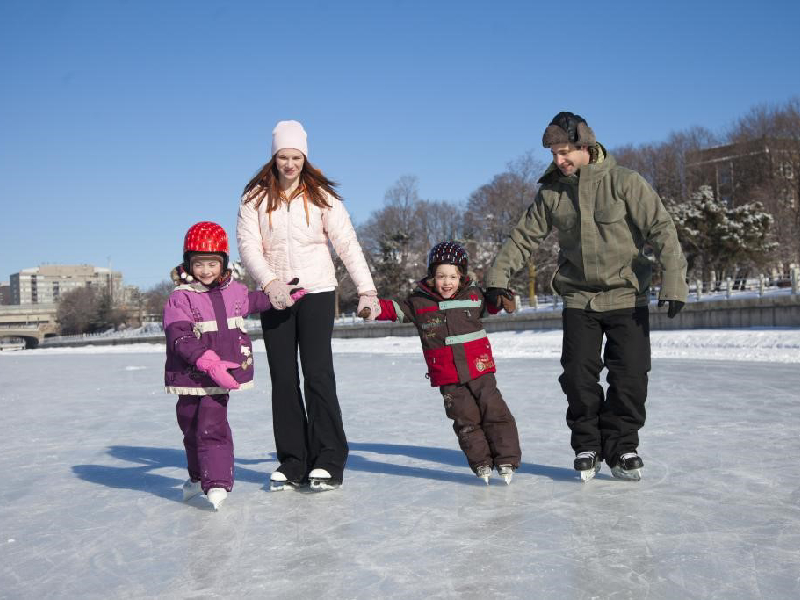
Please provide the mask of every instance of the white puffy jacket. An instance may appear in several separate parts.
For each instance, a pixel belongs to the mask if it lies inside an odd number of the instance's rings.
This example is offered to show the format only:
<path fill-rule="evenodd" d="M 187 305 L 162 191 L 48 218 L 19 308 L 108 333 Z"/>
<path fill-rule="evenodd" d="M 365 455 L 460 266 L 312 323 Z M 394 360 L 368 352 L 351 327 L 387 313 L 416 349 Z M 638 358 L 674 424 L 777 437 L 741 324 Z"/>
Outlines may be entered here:
<path fill-rule="evenodd" d="M 309 220 L 307 224 L 303 196 L 301 195 L 272 212 L 271 217 L 266 211 L 266 201 L 256 210 L 254 201 L 240 204 L 236 232 L 240 257 L 245 268 L 261 288 L 275 279 L 286 282 L 295 277 L 299 278 L 299 285 L 311 293 L 333 290 L 337 284 L 334 265 L 328 247 L 329 240 L 347 269 L 359 294 L 376 289 L 348 213 L 340 200 L 327 194 L 327 200 L 331 207 L 323 209 L 307 202 Z"/>

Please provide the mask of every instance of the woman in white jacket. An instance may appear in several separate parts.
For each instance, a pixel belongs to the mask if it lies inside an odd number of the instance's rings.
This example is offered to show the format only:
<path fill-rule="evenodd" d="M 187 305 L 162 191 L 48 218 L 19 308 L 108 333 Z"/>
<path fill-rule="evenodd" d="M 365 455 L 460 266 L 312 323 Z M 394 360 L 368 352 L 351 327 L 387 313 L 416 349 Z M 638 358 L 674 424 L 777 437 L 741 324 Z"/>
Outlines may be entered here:
<path fill-rule="evenodd" d="M 348 451 L 336 389 L 331 347 L 334 313 L 335 270 L 328 246 L 329 241 L 345 265 L 360 294 L 358 309 L 370 308 L 370 319 L 374 320 L 380 312 L 376 289 L 348 214 L 332 182 L 308 162 L 307 137 L 302 125 L 296 121 L 280 121 L 273 131 L 271 160 L 253 177 L 244 189 L 237 220 L 237 239 L 240 256 L 247 271 L 269 296 L 274 310 L 262 313 L 261 318 L 271 377 L 273 424 L 279 466 L 271 477 L 270 488 L 277 491 L 288 485 L 299 486 L 309 482 L 313 490 L 333 489 L 341 485 Z M 308 293 L 296 302 L 291 299 L 291 292 L 300 286 Z M 299 382 L 298 350 L 304 381 L 305 405 Z"/>

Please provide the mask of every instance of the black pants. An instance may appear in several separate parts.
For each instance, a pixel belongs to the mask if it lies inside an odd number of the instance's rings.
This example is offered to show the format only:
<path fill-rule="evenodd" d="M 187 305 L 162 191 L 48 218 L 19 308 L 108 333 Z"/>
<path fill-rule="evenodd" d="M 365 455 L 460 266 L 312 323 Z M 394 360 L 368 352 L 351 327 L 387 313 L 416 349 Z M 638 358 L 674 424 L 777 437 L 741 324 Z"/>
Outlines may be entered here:
<path fill-rule="evenodd" d="M 567 423 L 572 432 L 571 442 L 574 452 L 597 450 L 610 466 L 614 466 L 622 454 L 636 450 L 639 443 L 638 430 L 644 426 L 646 416 L 645 405 L 650 367 L 649 312 L 647 306 L 603 312 L 595 312 L 569 308 L 563 310 L 563 342 L 561 362 L 564 370 L 559 380 L 568 402 Z M 608 370 L 607 379 L 608 389 L 606 394 L 598 381 L 604 365 Z M 601 361 L 603 335 L 607 340 Z"/>
<path fill-rule="evenodd" d="M 349 449 L 344 432 L 341 412 L 336 392 L 331 345 L 334 315 L 334 291 L 308 294 L 288 309 L 267 311 L 260 314 L 271 377 L 273 426 L 280 471 L 290 480 L 301 480 L 314 468 L 326 469 L 334 480 L 341 481 Z M 298 363 L 298 348 L 304 383 L 305 402 L 301 393 Z"/>

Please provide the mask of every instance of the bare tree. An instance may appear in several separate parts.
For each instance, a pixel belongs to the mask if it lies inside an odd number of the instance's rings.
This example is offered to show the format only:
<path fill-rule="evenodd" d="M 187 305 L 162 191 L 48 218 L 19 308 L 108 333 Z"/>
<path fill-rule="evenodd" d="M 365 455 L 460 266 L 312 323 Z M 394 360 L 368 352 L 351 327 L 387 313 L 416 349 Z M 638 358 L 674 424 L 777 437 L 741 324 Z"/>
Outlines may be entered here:
<path fill-rule="evenodd" d="M 458 241 L 463 240 L 464 207 L 459 203 L 447 201 L 420 200 L 417 213 L 421 232 L 418 249 L 425 253 L 436 244 L 443 241 Z"/>
<path fill-rule="evenodd" d="M 115 306 L 111 295 L 107 289 L 94 286 L 84 286 L 75 289 L 63 295 L 59 302 L 56 316 L 62 335 L 68 335 L 99 332 L 116 327 L 125 322 L 126 316 L 123 311 Z"/>
<path fill-rule="evenodd" d="M 175 289 L 175 284 L 171 281 L 165 280 L 144 291 L 144 307 L 147 314 L 152 315 L 161 315 L 164 307 L 171 292 Z"/>
<path fill-rule="evenodd" d="M 700 182 L 692 179 L 691 174 L 687 169 L 687 155 L 691 152 L 719 144 L 720 139 L 704 127 L 694 127 L 684 131 L 671 133 L 666 141 L 658 143 L 648 143 L 637 146 L 627 145 L 610 151 L 620 165 L 636 171 L 645 178 L 662 198 L 676 200 L 688 197 L 690 189 L 695 189 Z"/>
<path fill-rule="evenodd" d="M 534 158 L 533 153 L 530 151 L 508 163 L 506 171 L 497 175 L 488 183 L 483 185 L 471 194 L 467 201 L 467 208 L 464 218 L 464 236 L 467 241 L 476 278 L 480 281 L 513 228 L 534 200 L 539 187 L 538 178 L 546 170 L 546 165 Z M 516 274 L 509 285 L 527 294 L 528 272 Z M 543 245 L 543 252 L 531 258 L 538 265 L 538 261 L 551 262 L 552 244 Z"/>
<path fill-rule="evenodd" d="M 774 232 L 779 243 L 774 256 L 776 260 L 783 262 L 800 262 L 800 96 L 796 96 L 781 104 L 767 104 L 756 106 L 735 122 L 727 132 L 727 143 L 744 145 L 757 141 L 767 150 L 759 155 L 760 159 L 738 163 L 739 179 L 747 188 L 748 200 L 761 202 L 775 219 Z"/>

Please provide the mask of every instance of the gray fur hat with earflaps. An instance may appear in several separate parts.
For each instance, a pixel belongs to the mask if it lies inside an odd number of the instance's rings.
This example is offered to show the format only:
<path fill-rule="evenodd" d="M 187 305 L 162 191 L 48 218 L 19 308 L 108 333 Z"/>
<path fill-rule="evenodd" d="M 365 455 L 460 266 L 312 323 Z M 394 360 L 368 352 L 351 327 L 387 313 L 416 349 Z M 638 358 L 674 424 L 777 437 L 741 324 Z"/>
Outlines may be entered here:
<path fill-rule="evenodd" d="M 585 119 L 578 115 L 571 112 L 559 112 L 552 120 L 545 130 L 543 137 L 543 147 L 548 148 L 555 144 L 564 143 L 570 143 L 579 147 L 594 147 L 597 143 L 595 135 L 593 131 L 588 125 Z"/>

